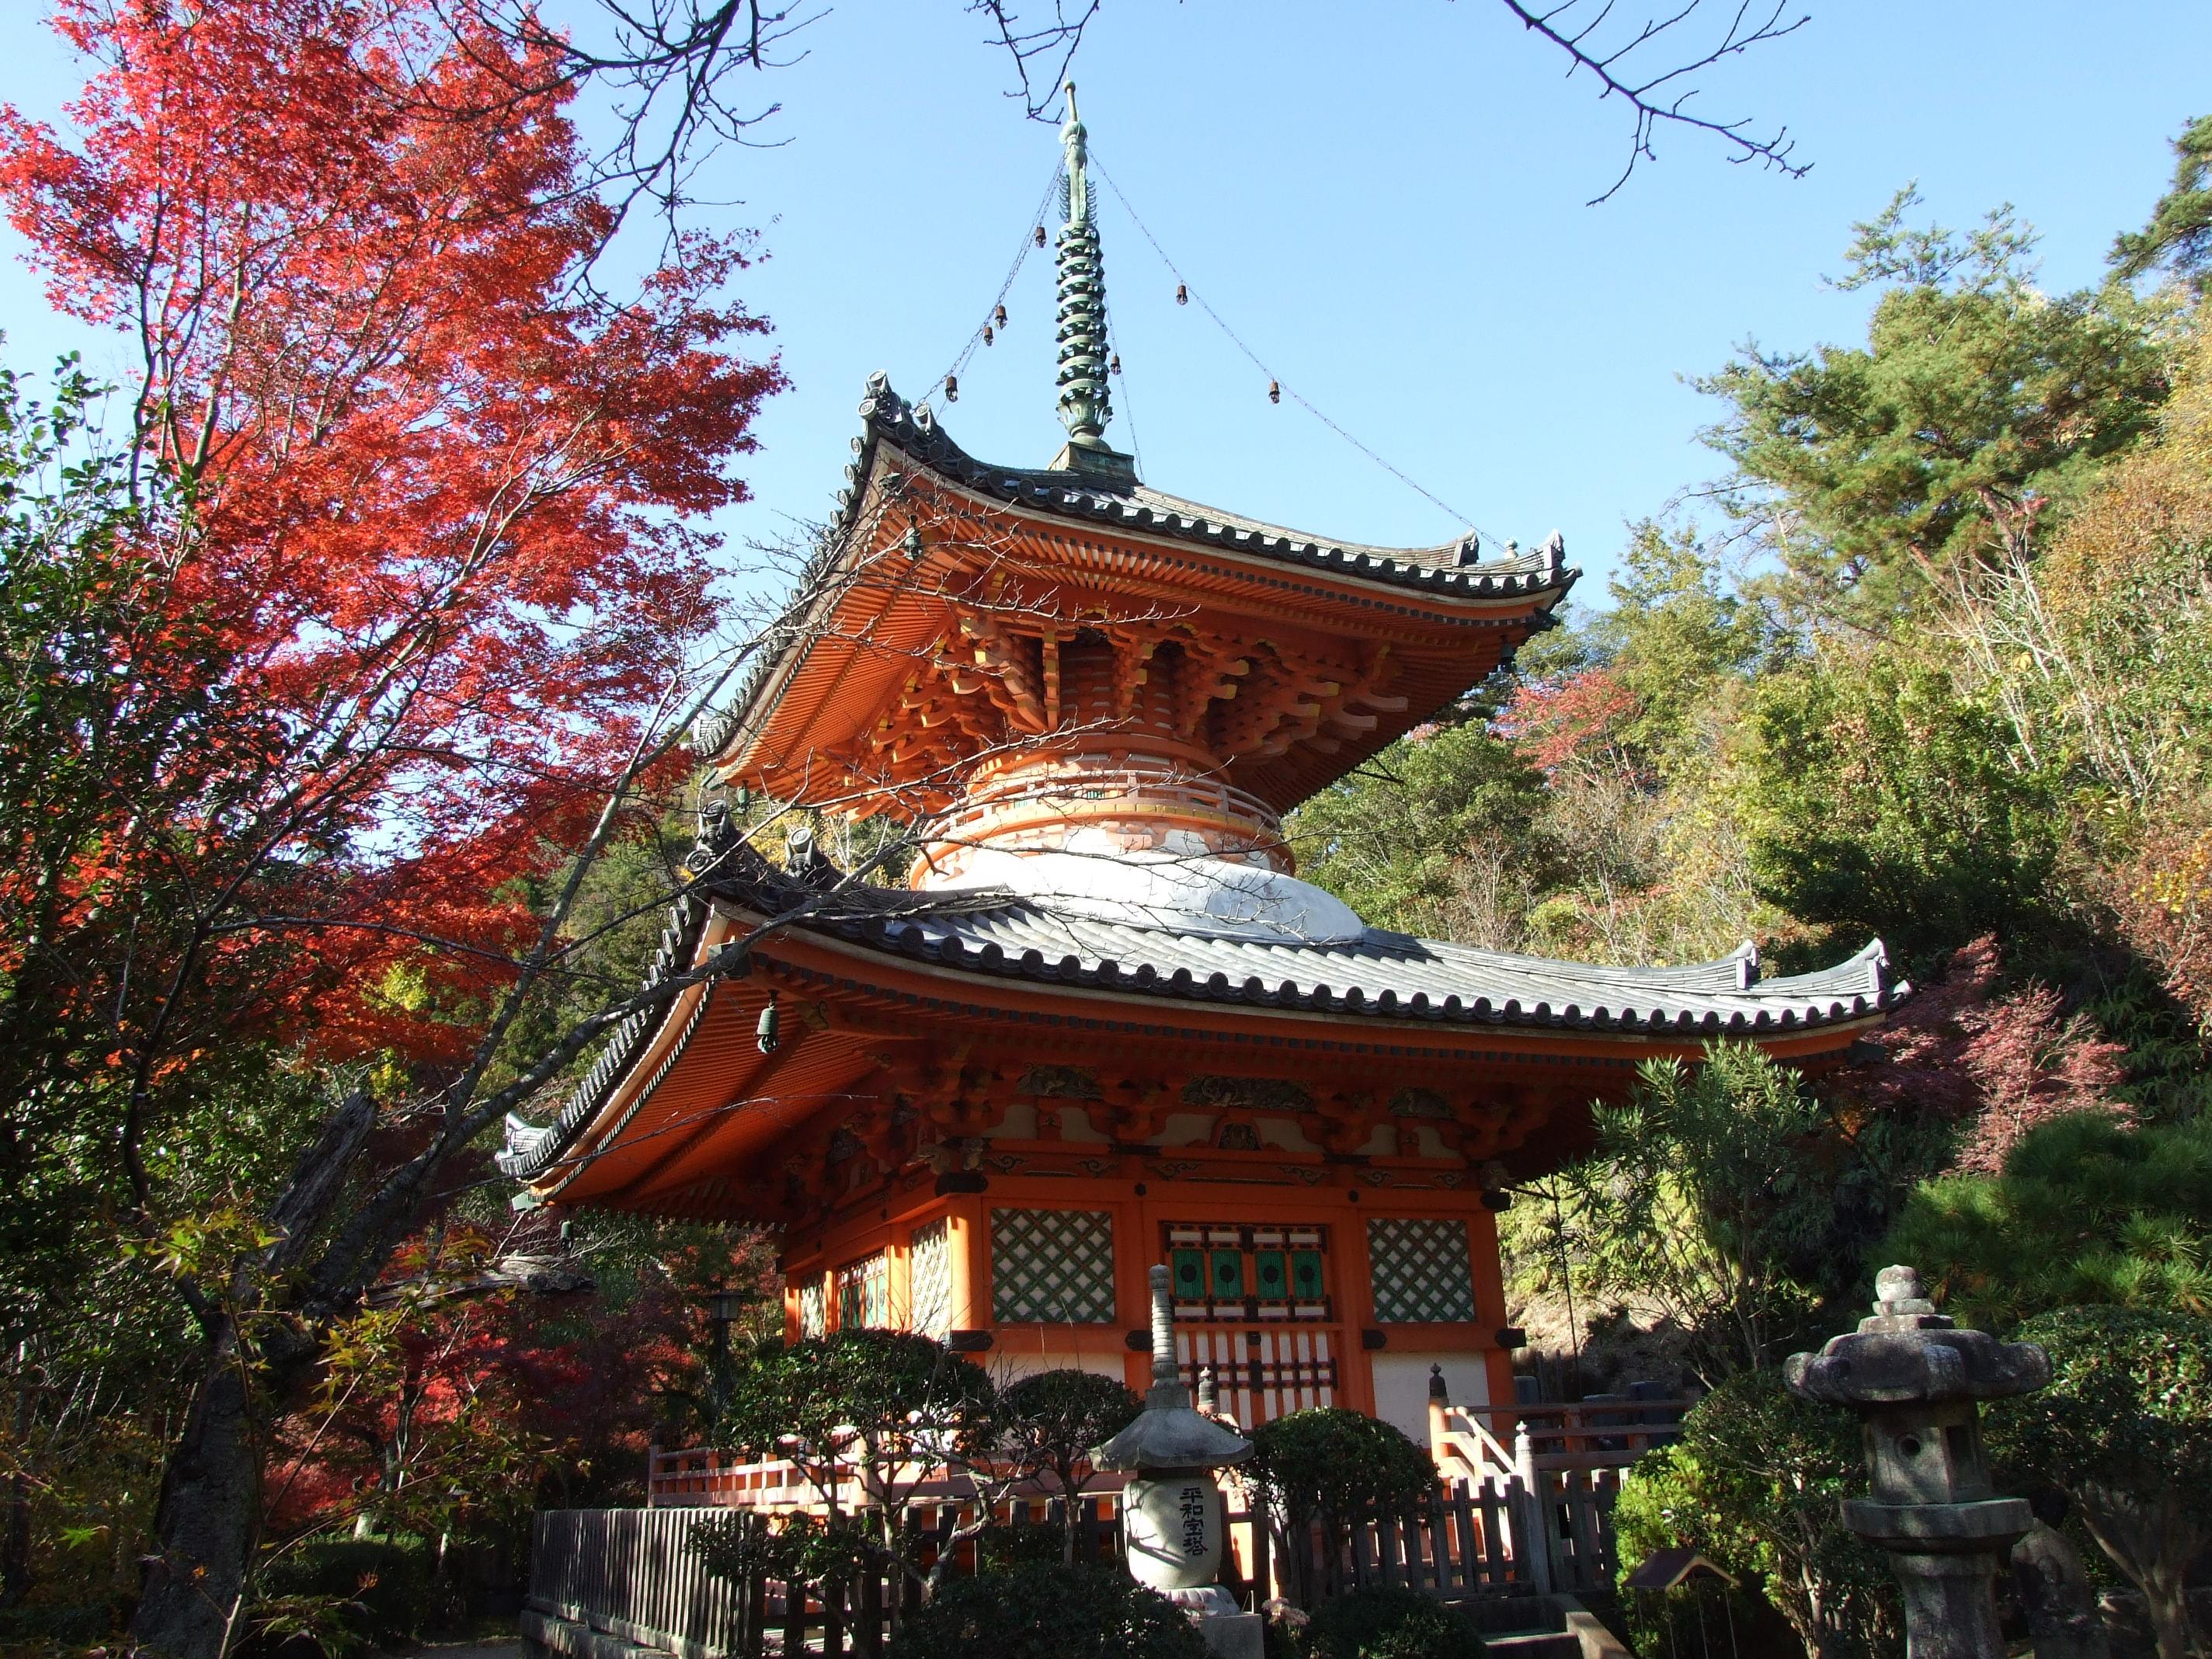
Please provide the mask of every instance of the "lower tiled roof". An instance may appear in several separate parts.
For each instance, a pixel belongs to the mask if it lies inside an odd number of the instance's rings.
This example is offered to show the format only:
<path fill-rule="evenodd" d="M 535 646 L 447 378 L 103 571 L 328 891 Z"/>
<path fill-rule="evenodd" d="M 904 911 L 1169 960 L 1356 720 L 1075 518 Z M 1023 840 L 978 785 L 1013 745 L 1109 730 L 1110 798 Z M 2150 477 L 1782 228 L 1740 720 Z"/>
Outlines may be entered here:
<path fill-rule="evenodd" d="M 1867 1018 L 1902 1000 L 1911 987 L 1888 981 L 1885 951 L 1878 939 L 1831 969 L 1763 979 L 1753 945 L 1714 962 L 1672 967 L 1613 967 L 1490 951 L 1372 928 L 1358 939 L 1318 945 L 1285 936 L 1196 935 L 1155 924 L 1066 913 L 1046 900 L 980 889 L 937 894 L 875 886 L 802 884 L 714 825 L 695 859 L 698 893 L 754 916 L 785 918 L 784 928 L 841 939 L 890 957 L 992 978 L 1170 999 L 1424 1023 L 1642 1035 L 1659 1038 L 1773 1036 Z M 660 1017 L 640 1013 L 626 1023 L 549 1127 L 510 1119 L 502 1170 L 529 1182 L 550 1166 L 592 1120 L 646 1051 Z M 708 908 L 692 897 L 679 905 L 647 982 L 649 988 L 688 966 Z"/>
<path fill-rule="evenodd" d="M 1768 1033 L 1862 1018 L 1886 1008 L 1909 988 L 1887 983 L 1885 951 L 1877 940 L 1840 964 L 1815 973 L 1760 979 L 1753 946 L 1715 962 L 1671 968 L 1608 967 L 1489 951 L 1371 928 L 1358 941 L 1332 944 L 1201 935 L 1056 913 L 1047 900 L 1015 899 L 949 915 L 830 915 L 804 925 L 895 955 L 986 975 L 1186 1000 L 1417 1020 L 1663 1034 Z"/>

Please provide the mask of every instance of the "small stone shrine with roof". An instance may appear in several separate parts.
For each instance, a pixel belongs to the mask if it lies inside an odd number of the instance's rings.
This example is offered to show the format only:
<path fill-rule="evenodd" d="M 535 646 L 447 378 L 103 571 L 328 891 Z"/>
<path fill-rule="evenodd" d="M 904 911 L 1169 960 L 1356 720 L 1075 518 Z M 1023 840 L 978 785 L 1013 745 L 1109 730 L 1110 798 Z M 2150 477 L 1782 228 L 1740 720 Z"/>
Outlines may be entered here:
<path fill-rule="evenodd" d="M 781 1228 L 791 1336 L 860 1325 L 917 1330 L 1012 1373 L 1073 1365 L 1148 1383 L 1147 1268 L 1167 1264 L 1185 1380 L 1210 1365 L 1224 1408 L 1247 1427 L 1298 1407 L 1336 1404 L 1387 1419 L 1424 1442 L 1432 1368 L 1464 1408 L 1514 1397 L 1494 1215 L 1507 1184 L 1551 1167 L 1587 1139 L 1589 1102 L 1626 1097 L 1639 1061 L 1737 1035 L 1800 1066 L 1834 1063 L 1895 998 L 1878 944 L 1820 973 L 1764 979 L 1753 947 L 1704 965 L 1625 969 L 1518 957 L 1383 931 L 1297 875 L 1283 815 L 1484 679 L 1549 619 L 1576 577 L 1557 536 L 1534 551 L 1486 559 L 1476 541 L 1401 550 L 1331 542 L 1161 494 L 1112 447 L 1103 279 L 1082 129 L 1071 103 L 1059 273 L 1059 411 L 1068 441 L 1048 468 L 992 465 L 966 454 L 931 413 L 872 380 L 839 513 L 763 668 L 694 741 L 723 784 L 820 813 L 888 814 L 915 827 L 912 867 L 856 880 L 805 843 L 777 866 L 710 812 L 655 974 L 680 973 L 751 937 L 743 971 L 707 980 L 621 1031 L 551 1125 L 511 1124 L 502 1164 L 532 1202 L 767 1224 Z"/>

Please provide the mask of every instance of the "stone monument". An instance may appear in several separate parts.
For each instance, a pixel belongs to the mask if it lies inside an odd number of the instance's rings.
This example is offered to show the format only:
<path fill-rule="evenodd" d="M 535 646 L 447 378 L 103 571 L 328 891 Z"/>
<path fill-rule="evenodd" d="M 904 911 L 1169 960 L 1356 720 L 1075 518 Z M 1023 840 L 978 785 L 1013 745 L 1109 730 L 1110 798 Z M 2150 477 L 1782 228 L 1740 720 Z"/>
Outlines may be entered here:
<path fill-rule="evenodd" d="M 1263 1650 L 1262 1621 L 1257 1614 L 1243 1613 L 1218 1580 L 1225 1546 L 1224 1505 L 1214 1470 L 1242 1462 L 1251 1455 L 1251 1442 L 1193 1407 L 1190 1395 L 1181 1382 L 1175 1353 L 1168 1267 L 1150 1269 L 1153 1377 L 1144 1409 L 1130 1425 L 1091 1454 L 1097 1469 L 1134 1474 L 1122 1494 L 1127 1559 L 1133 1577 L 1187 1609 L 1211 1652 L 1225 1659 L 1260 1659 Z"/>
<path fill-rule="evenodd" d="M 1843 1521 L 1850 1530 L 1888 1553 L 1903 1590 L 1909 1659 L 2005 1659 L 1993 1595 L 1993 1582 L 2011 1547 L 2033 1523 L 2027 1501 L 1995 1494 L 1979 1436 L 1978 1401 L 2039 1390 L 2050 1381 L 2048 1356 L 2033 1344 L 2004 1344 L 1936 1313 L 1913 1268 L 1892 1265 L 1877 1275 L 1875 1314 L 1814 1354 L 1793 1354 L 1785 1364 L 1784 1378 L 1791 1391 L 1808 1400 L 1851 1407 L 1862 1419 L 1871 1480 L 1871 1498 L 1843 1502 Z"/>

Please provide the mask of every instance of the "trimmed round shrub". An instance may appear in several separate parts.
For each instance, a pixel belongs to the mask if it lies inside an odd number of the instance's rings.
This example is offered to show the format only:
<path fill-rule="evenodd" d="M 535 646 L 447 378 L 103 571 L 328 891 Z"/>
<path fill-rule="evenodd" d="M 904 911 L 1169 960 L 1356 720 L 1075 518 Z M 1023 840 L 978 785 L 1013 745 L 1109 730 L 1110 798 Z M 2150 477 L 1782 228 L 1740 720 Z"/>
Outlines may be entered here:
<path fill-rule="evenodd" d="M 1431 1454 L 1391 1425 L 1346 1409 L 1332 1407 L 1296 1411 L 1258 1426 L 1251 1436 L 1255 1453 L 1242 1472 L 1257 1482 L 1295 1518 L 1318 1513 L 1334 1518 L 1358 1514 L 1370 1503 L 1394 1508 L 1419 1501 L 1435 1489 L 1438 1476 Z"/>
<path fill-rule="evenodd" d="M 912 1614 L 890 1644 L 890 1659 L 1205 1659 L 1204 1645 L 1188 1618 L 1164 1597 L 1139 1584 L 1117 1568 L 1066 1566 L 1053 1563 L 1028 1565 L 945 1583 L 931 1603 Z"/>
<path fill-rule="evenodd" d="M 1304 1640 L 1308 1659 L 1479 1659 L 1486 1649 L 1477 1626 L 1462 1612 L 1404 1586 L 1370 1586 L 1323 1603 L 1315 1613 Z"/>

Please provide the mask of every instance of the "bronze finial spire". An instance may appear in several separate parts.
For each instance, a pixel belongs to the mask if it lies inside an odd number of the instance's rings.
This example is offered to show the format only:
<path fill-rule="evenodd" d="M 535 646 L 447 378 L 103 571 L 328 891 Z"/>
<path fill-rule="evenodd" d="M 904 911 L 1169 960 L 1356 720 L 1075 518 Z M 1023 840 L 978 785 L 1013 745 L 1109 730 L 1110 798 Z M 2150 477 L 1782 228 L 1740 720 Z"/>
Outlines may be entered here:
<path fill-rule="evenodd" d="M 1066 220 L 1056 238 L 1058 295 L 1058 413 L 1070 437 L 1057 465 L 1134 481 L 1133 467 L 1105 443 L 1103 434 L 1111 417 L 1104 289 L 1099 239 L 1088 180 L 1086 131 L 1078 114 L 1074 84 L 1066 85 L 1067 111 L 1062 135 L 1066 153 Z"/>

